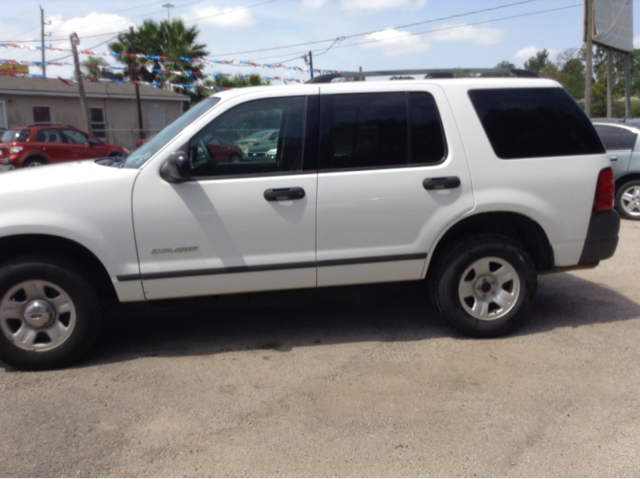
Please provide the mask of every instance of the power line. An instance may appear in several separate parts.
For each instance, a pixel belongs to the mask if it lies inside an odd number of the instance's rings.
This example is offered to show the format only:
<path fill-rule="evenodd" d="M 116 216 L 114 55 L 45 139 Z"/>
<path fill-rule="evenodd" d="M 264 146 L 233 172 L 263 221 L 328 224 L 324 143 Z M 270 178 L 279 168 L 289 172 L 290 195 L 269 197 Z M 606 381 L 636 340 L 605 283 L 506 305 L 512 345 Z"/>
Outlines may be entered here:
<path fill-rule="evenodd" d="M 534 12 L 487 20 L 453 26 L 413 33 L 408 33 L 382 39 L 366 41 L 347 45 L 338 46 L 334 48 L 344 48 L 379 42 L 416 35 L 434 33 L 477 25 L 491 23 L 498 21 L 531 16 L 551 12 L 584 6 L 581 4 L 575 4 L 570 6 L 562 7 Z"/>
<path fill-rule="evenodd" d="M 195 20 L 184 22 L 185 24 L 194 23 L 207 19 L 230 14 L 242 10 L 249 9 L 275 2 L 280 0 L 268 0 L 263 2 L 251 5 L 244 7 L 238 7 L 231 10 L 222 12 L 212 15 L 204 17 L 199 17 Z M 198 0 L 175 8 L 180 8 L 186 6 L 210 0 Z M 130 17 L 132 19 L 152 15 L 148 13 Z M 106 25 L 118 22 L 122 20 L 117 20 L 115 21 L 102 23 L 102 25 Z M 87 28 L 95 28 L 91 25 L 86 25 L 88 26 L 78 28 L 75 30 L 79 30 Z M 112 32 L 108 34 L 114 34 L 121 33 L 123 32 Z M 154 12 L 157 14 L 164 13 L 163 10 L 159 12 Z M 539 1 L 537 0 L 529 0 L 532 1 Z M 85 38 L 90 38 L 88 37 L 82 37 Z"/>
<path fill-rule="evenodd" d="M 36 7 L 33 7 L 16 16 L 4 21 L 0 23 L 0 25 L 3 25 L 11 22 L 19 18 L 35 9 L 40 7 L 41 6 L 45 6 L 58 0 L 52 0 L 50 1 L 42 4 Z"/>
<path fill-rule="evenodd" d="M 516 2 L 499 6 L 443 17 L 423 21 L 409 24 L 392 27 L 393 29 L 406 28 L 413 26 L 447 20 L 495 10 L 507 8 L 514 6 L 541 1 L 543 0 L 523 0 Z M 263 49 L 228 53 L 217 54 L 212 56 L 228 56 L 241 54 L 256 53 L 266 51 L 318 44 L 336 40 L 336 37 L 327 39 L 307 42 Z M 378 29 L 371 31 L 343 36 L 344 39 L 351 39 L 359 36 L 363 36 L 378 32 L 383 30 Z"/>
<path fill-rule="evenodd" d="M 185 22 L 185 24 L 198 22 L 207 19 L 234 13 L 238 11 L 258 7 L 266 4 L 273 3 L 280 0 L 268 0 L 263 2 L 243 7 L 237 7 L 230 10 L 204 17 L 199 17 L 198 19 Z M 115 35 L 126 32 L 126 30 L 119 30 L 101 34 L 82 36 L 82 38 L 92 38 L 110 35 Z M 41 40 L 8 40 L 6 41 L 0 41 L 0 43 L 37 43 Z M 175 8 L 182 8 L 191 5 L 211 0 L 197 0 L 182 5 Z M 56 37 L 48 40 L 52 42 L 59 41 L 65 41 L 67 37 Z M 123 21 L 127 19 L 121 18 L 123 19 L 102 23 L 102 25 L 106 25 Z M 75 32 L 86 28 L 96 28 L 92 25 L 87 25 L 87 26 L 76 28 Z M 148 13 L 132 17 L 131 19 L 145 16 L 154 15 L 149 13 Z M 140 7 L 137 6 L 126 9 L 113 11 L 108 13 L 112 13 Z M 68 31 L 64 31 L 62 32 L 57 32 L 58 35 Z M 154 13 L 165 13 L 160 11 Z M 537 0 L 528 0 L 531 1 L 539 1 Z M 153 4 L 145 4 L 149 6 Z M 71 29 L 67 32 L 71 33 Z M 157 5 L 157 2 L 152 3 Z M 23 33 L 28 33 L 28 31 Z"/>
<path fill-rule="evenodd" d="M 346 48 L 367 44 L 380 42 L 417 35 L 432 33 L 436 33 L 441 31 L 445 31 L 477 25 L 517 18 L 530 16 L 561 10 L 579 7 L 583 4 L 575 4 L 569 6 L 550 9 L 510 16 L 464 24 L 413 33 L 404 33 L 397 36 L 344 45 L 332 46 L 333 49 Z M 301 58 L 305 52 L 301 52 L 295 57 L 287 60 L 274 62 L 272 63 L 284 63 Z M 254 60 L 267 60 L 275 57 L 271 56 L 266 57 L 254 58 Z M 352 38 L 355 36 L 360 36 L 363 34 L 357 34 L 345 38 Z M 389 29 L 403 28 L 402 26 L 398 27 L 393 27 Z M 370 33 L 378 32 L 382 30 L 378 30 Z"/>

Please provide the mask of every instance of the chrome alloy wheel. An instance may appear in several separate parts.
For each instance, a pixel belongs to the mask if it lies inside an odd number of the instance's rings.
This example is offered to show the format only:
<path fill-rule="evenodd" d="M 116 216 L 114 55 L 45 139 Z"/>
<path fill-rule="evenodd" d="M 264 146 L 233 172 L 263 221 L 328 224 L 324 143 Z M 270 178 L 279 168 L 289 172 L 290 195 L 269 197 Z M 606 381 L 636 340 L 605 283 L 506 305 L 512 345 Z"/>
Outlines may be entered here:
<path fill-rule="evenodd" d="M 510 312 L 515 305 L 520 295 L 520 281 L 519 276 L 515 268 L 503 258 L 495 257 L 484 257 L 473 262 L 461 275 L 458 287 L 458 296 L 461 304 L 467 313 L 477 320 L 493 320 L 501 318 Z"/>
<path fill-rule="evenodd" d="M 640 186 L 636 184 L 628 187 L 622 193 L 620 197 L 621 206 L 628 215 L 635 218 L 640 218 Z"/>
<path fill-rule="evenodd" d="M 6 337 L 12 341 L 18 348 L 31 351 L 46 351 L 58 347 L 67 340 L 73 331 L 76 324 L 76 308 L 69 294 L 58 286 L 50 282 L 42 280 L 29 280 L 18 284 L 11 288 L 2 298 L 0 302 L 0 328 Z"/>

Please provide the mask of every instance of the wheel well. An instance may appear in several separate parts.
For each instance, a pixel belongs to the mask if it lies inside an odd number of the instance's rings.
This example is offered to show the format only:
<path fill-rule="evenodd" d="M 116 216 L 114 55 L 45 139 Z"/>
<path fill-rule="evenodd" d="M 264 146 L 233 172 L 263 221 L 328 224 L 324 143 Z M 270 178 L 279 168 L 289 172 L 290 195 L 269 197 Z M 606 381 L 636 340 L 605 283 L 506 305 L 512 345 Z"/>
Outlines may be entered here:
<path fill-rule="evenodd" d="M 54 255 L 65 259 L 73 263 L 87 274 L 87 278 L 94 286 L 99 297 L 105 301 L 117 300 L 117 294 L 108 273 L 98 258 L 85 247 L 71 240 L 54 236 L 44 235 L 17 235 L 0 238 L 0 264 L 19 255 L 34 253 Z"/>
<path fill-rule="evenodd" d="M 640 180 L 640 173 L 631 173 L 626 175 L 615 180 L 615 187 L 616 191 L 624 184 L 630 181 L 639 180 Z"/>
<path fill-rule="evenodd" d="M 489 234 L 496 234 L 510 238 L 522 245 L 529 255 L 535 266 L 537 271 L 552 269 L 554 265 L 553 251 L 549 241 L 544 231 L 538 223 L 520 214 L 504 212 L 478 214 L 464 219 L 450 228 L 438 243 L 431 259 L 431 265 L 436 264 L 443 256 L 451 246 L 466 237 Z M 431 272 L 437 269 L 430 267 Z"/>
<path fill-rule="evenodd" d="M 45 156 L 40 154 L 32 154 L 23 159 L 21 163 L 20 162 L 20 166 L 22 166 L 27 162 L 32 159 L 40 159 L 44 161 L 42 162 L 49 163 L 50 163 L 49 159 Z"/>

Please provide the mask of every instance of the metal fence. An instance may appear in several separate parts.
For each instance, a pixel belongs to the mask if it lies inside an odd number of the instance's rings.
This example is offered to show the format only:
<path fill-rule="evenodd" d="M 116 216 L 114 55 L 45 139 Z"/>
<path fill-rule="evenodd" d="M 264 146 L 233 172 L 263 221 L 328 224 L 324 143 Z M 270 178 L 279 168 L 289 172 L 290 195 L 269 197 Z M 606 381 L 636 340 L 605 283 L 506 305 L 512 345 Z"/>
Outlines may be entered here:
<path fill-rule="evenodd" d="M 93 135 L 106 142 L 115 144 L 128 149 L 128 150 L 133 151 L 136 147 L 136 143 L 141 137 L 140 133 L 143 133 L 143 137 L 149 139 L 161 130 L 155 129 L 146 129 L 142 130 L 135 128 L 129 129 L 109 129 L 93 130 Z"/>

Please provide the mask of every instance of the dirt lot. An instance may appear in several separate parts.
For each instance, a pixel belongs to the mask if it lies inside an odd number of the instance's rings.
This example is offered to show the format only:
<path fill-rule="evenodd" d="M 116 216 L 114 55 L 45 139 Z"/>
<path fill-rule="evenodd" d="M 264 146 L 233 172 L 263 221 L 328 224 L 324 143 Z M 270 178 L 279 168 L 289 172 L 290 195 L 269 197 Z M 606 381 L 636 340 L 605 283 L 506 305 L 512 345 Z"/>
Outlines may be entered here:
<path fill-rule="evenodd" d="M 530 323 L 516 335 L 492 340 L 470 340 L 446 329 L 425 298 L 422 284 L 406 284 L 233 296 L 179 305 L 132 305 L 112 311 L 102 342 L 85 362 L 72 369 L 28 374 L 0 367 L 0 476 L 640 476 L 640 289 L 637 281 L 640 264 L 640 223 L 623 221 L 617 255 L 593 270 L 541 277 L 538 297 Z"/>

